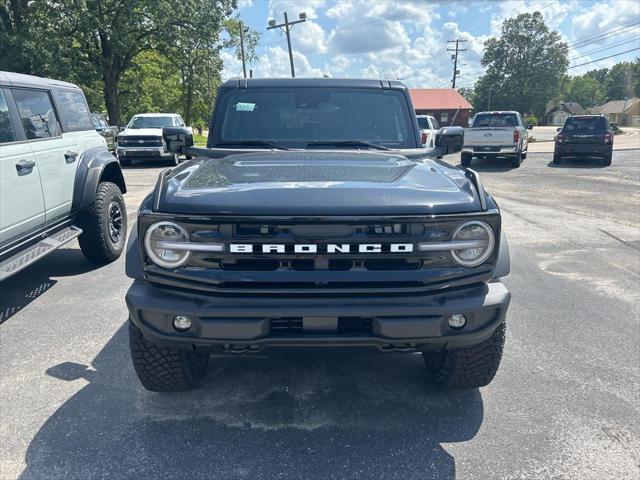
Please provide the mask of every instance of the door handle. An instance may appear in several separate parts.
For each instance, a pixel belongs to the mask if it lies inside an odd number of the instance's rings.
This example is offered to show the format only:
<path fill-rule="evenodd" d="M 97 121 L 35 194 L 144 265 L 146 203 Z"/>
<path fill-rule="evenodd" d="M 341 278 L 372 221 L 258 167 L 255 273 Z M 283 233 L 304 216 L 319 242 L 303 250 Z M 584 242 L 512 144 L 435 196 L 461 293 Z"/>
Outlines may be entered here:
<path fill-rule="evenodd" d="M 22 160 L 15 164 L 18 174 L 24 174 L 31 173 L 31 172 L 36 165 L 37 164 L 33 161 Z"/>
<path fill-rule="evenodd" d="M 68 151 L 64 155 L 66 163 L 69 164 L 75 162 L 78 156 L 78 152 Z"/>

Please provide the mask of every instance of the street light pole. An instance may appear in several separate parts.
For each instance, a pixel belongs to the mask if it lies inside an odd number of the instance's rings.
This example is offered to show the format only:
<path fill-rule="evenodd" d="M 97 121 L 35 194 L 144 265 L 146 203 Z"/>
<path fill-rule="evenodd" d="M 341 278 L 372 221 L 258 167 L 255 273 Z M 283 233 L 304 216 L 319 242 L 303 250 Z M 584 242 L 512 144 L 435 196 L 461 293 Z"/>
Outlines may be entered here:
<path fill-rule="evenodd" d="M 284 23 L 280 24 L 276 24 L 276 20 L 269 20 L 267 30 L 277 28 L 281 28 L 285 32 L 287 39 L 289 58 L 290 62 L 291 74 L 292 78 L 295 78 L 295 71 L 291 43 L 290 35 L 290 31 L 293 25 L 307 21 L 306 20 L 306 13 L 303 12 L 298 14 L 298 20 L 292 21 L 291 22 L 288 20 L 288 16 L 286 12 L 284 12 Z"/>

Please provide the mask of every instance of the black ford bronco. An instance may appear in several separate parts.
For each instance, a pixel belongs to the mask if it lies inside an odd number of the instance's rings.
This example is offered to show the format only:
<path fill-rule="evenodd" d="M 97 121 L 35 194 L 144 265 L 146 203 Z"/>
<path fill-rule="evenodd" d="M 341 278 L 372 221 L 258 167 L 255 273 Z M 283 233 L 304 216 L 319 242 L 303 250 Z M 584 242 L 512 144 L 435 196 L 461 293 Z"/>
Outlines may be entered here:
<path fill-rule="evenodd" d="M 211 352 L 251 353 L 266 347 L 376 347 L 384 351 L 422 352 L 431 381 L 453 387 L 473 388 L 489 384 L 499 367 L 505 336 L 505 317 L 511 295 L 499 279 L 509 273 L 509 255 L 497 204 L 484 190 L 475 171 L 455 168 L 437 158 L 461 147 L 463 130 L 456 127 L 440 129 L 435 148 L 422 149 L 419 128 L 407 87 L 394 81 L 319 79 L 245 79 L 228 81 L 219 88 L 206 148 L 195 148 L 189 131 L 179 127 L 165 127 L 164 139 L 169 150 L 195 159 L 161 173 L 154 190 L 143 202 L 128 244 L 126 270 L 134 281 L 127 294 L 131 354 L 138 377 L 148 390 L 173 391 L 193 388 L 205 372 Z"/>

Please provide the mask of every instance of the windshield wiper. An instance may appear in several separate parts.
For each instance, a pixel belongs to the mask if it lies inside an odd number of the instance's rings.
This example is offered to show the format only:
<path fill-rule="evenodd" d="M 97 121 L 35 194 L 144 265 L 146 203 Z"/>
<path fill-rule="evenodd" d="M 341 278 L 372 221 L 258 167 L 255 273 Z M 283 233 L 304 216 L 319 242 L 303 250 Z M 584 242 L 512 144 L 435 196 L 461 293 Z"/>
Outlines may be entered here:
<path fill-rule="evenodd" d="M 339 147 L 343 146 L 364 147 L 371 148 L 379 150 L 392 150 L 385 146 L 365 141 L 357 140 L 343 140 L 341 141 L 316 141 L 307 143 L 306 147 L 327 147 L 334 146 Z"/>
<path fill-rule="evenodd" d="M 233 146 L 255 146 L 257 147 L 262 146 L 280 150 L 289 150 L 289 148 L 280 145 L 273 141 L 265 140 L 240 140 L 236 141 L 225 141 L 219 142 L 214 145 L 214 148 L 220 147 Z"/>

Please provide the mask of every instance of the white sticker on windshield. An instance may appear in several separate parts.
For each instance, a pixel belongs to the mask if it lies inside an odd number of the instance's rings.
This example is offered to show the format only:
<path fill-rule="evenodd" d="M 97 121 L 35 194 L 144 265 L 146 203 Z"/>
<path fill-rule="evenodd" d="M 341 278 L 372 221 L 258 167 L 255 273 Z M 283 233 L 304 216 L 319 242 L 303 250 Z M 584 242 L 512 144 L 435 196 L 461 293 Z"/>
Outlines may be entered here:
<path fill-rule="evenodd" d="M 250 111 L 248 112 L 254 111 L 256 104 L 254 103 L 246 103 L 240 102 L 236 104 L 235 109 L 237 111 Z"/>

